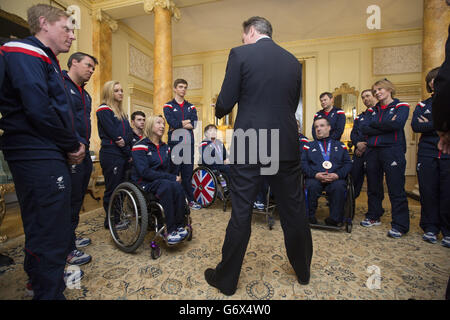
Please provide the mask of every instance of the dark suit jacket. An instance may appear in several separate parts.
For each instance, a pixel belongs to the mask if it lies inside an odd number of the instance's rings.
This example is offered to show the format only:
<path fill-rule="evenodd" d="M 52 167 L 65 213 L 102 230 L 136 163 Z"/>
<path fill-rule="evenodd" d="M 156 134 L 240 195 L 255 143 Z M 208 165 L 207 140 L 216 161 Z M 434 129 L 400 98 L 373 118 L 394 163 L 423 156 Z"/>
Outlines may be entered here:
<path fill-rule="evenodd" d="M 290 161 L 299 159 L 298 137 L 295 114 L 299 101 L 301 90 L 301 63 L 290 53 L 276 44 L 270 38 L 263 38 L 255 43 L 233 48 L 230 52 L 224 81 L 216 105 L 216 116 L 220 118 L 231 112 L 234 105 L 238 102 L 238 109 L 234 129 L 273 129 L 279 129 L 279 161 Z M 232 144 L 231 151 L 236 152 Z"/>
<path fill-rule="evenodd" d="M 432 108 L 432 112 L 434 127 L 436 130 L 445 132 L 450 131 L 450 24 L 449 27 L 449 36 L 447 40 L 445 49 L 446 53 L 444 62 L 440 68 L 439 72 L 434 81 L 434 91 Z"/>

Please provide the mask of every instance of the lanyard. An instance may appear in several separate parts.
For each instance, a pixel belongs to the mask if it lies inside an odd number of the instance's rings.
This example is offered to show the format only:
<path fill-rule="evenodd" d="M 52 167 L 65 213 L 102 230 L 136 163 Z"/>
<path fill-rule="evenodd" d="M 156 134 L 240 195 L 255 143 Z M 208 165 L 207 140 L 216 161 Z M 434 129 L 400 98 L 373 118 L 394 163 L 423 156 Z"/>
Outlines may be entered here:
<path fill-rule="evenodd" d="M 329 161 L 330 159 L 331 142 L 331 140 L 328 144 L 327 148 L 327 152 L 326 153 L 323 146 L 320 142 L 318 143 L 321 150 L 321 151 L 324 161 Z M 326 141 L 325 142 L 326 144 Z"/>
<path fill-rule="evenodd" d="M 222 153 L 221 151 L 220 148 L 221 150 L 220 146 L 219 146 L 215 144 L 217 143 L 213 142 L 214 147 L 219 154 L 220 156 Z"/>

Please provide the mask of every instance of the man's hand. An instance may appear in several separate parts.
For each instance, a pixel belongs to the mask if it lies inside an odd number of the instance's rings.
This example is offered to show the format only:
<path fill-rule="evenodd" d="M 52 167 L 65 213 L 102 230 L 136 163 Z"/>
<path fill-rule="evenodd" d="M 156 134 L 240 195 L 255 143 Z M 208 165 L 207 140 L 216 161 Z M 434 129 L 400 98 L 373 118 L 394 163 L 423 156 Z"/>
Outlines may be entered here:
<path fill-rule="evenodd" d="M 119 137 L 120 139 L 116 141 L 115 142 L 118 147 L 123 147 L 125 146 L 125 142 L 123 138 L 121 137 Z"/>
<path fill-rule="evenodd" d="M 78 150 L 78 151 L 71 153 L 67 153 L 68 161 L 68 163 L 72 165 L 75 164 L 80 164 L 83 160 L 85 156 L 85 153 L 86 149 L 84 144 L 80 142 L 80 147 Z"/>
<path fill-rule="evenodd" d="M 335 173 L 328 173 L 325 178 L 325 182 L 328 183 L 330 183 L 334 181 L 339 179 L 339 176 Z"/>
<path fill-rule="evenodd" d="M 181 183 L 182 180 L 180 176 L 176 176 L 176 182 Z"/>
<path fill-rule="evenodd" d="M 230 163 L 229 159 L 225 159 L 224 162 L 225 165 L 231 164 Z"/>
<path fill-rule="evenodd" d="M 356 146 L 357 149 L 355 151 L 356 155 L 359 157 L 366 151 L 367 147 L 367 142 L 358 142 Z"/>
<path fill-rule="evenodd" d="M 327 174 L 326 172 L 320 172 L 315 175 L 315 179 L 316 179 L 323 183 L 324 182 L 325 182 Z"/>
<path fill-rule="evenodd" d="M 418 118 L 418 122 L 420 123 L 429 122 L 429 120 L 423 116 L 419 116 Z"/>
<path fill-rule="evenodd" d="M 193 124 L 192 126 L 191 120 L 182 120 L 182 127 L 185 129 L 193 129 Z"/>
<path fill-rule="evenodd" d="M 438 149 L 445 154 L 450 154 L 450 131 L 446 132 L 443 132 L 439 131 L 437 132 L 440 138 L 439 142 L 438 143 Z"/>

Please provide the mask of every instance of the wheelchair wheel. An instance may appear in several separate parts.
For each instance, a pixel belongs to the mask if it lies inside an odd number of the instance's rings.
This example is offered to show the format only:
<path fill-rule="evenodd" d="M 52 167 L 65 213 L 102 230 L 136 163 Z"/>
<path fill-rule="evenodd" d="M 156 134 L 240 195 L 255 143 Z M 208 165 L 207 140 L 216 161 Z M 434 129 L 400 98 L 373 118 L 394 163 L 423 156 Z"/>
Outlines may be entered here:
<path fill-rule="evenodd" d="M 344 208 L 345 212 L 344 221 L 346 225 L 346 231 L 351 234 L 352 228 L 352 221 L 354 217 L 355 213 L 355 198 L 353 182 L 349 176 L 347 179 L 347 185 L 346 200 Z"/>
<path fill-rule="evenodd" d="M 123 251 L 129 253 L 134 252 L 143 242 L 147 231 L 148 217 L 147 204 L 144 196 L 137 186 L 129 182 L 123 182 L 114 190 L 109 204 L 108 215 L 109 228 L 113 239 L 116 245 Z"/>
<path fill-rule="evenodd" d="M 198 203 L 203 207 L 208 207 L 213 204 L 215 199 L 217 195 L 218 184 L 217 179 L 214 173 L 208 168 L 202 166 L 195 169 L 193 173 L 192 179 L 192 183 L 194 198 L 194 200 Z"/>

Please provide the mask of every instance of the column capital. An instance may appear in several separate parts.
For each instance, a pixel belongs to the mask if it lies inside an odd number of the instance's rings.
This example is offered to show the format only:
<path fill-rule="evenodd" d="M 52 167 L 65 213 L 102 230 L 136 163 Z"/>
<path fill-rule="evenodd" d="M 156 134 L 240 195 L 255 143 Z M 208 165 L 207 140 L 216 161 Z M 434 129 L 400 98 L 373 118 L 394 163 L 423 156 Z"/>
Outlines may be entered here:
<path fill-rule="evenodd" d="M 102 21 L 106 22 L 109 26 L 112 32 L 114 32 L 118 30 L 118 22 L 110 17 L 109 15 L 104 12 L 100 9 L 97 9 L 93 11 L 93 15 L 97 21 L 102 22 Z"/>
<path fill-rule="evenodd" d="M 175 3 L 171 0 L 145 0 L 143 1 L 144 7 L 144 11 L 148 14 L 154 12 L 155 7 L 159 7 L 170 11 L 172 16 L 178 21 L 181 17 L 180 9 L 176 7 Z"/>

